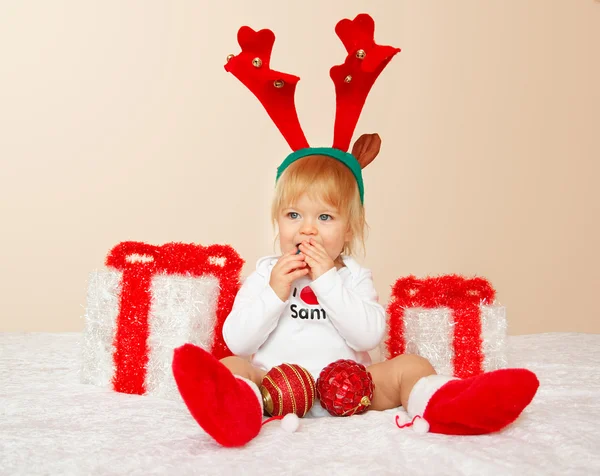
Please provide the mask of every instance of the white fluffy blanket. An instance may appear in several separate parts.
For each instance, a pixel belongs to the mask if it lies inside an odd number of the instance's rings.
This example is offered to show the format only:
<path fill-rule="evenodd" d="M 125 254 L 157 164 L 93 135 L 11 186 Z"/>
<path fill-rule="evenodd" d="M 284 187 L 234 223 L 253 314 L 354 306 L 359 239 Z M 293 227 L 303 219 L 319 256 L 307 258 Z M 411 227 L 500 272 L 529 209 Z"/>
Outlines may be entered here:
<path fill-rule="evenodd" d="M 394 412 L 372 412 L 348 418 L 304 419 L 298 433 L 286 434 L 275 421 L 265 426 L 259 436 L 243 449 L 220 448 L 193 421 L 182 402 L 120 394 L 104 389 L 79 383 L 79 334 L 28 334 L 0 333 L 0 474 L 96 474 L 178 474 L 235 475 L 239 474 L 350 475 L 471 474 L 475 475 L 540 474 L 600 474 L 600 335 L 556 333 L 509 337 L 509 365 L 527 367 L 536 372 L 541 382 L 540 390 L 532 403 L 516 423 L 498 434 L 472 437 L 417 434 L 410 429 L 399 430 L 394 423 Z"/>

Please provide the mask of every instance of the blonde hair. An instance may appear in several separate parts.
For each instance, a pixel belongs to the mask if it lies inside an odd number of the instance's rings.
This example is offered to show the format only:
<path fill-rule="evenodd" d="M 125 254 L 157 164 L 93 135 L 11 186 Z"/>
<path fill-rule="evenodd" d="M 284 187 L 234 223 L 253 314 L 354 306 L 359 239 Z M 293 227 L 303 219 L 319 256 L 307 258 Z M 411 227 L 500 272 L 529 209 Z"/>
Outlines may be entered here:
<path fill-rule="evenodd" d="M 271 216 L 274 227 L 281 211 L 293 205 L 303 194 L 307 194 L 310 198 L 319 200 L 337 209 L 348 222 L 348 226 L 351 233 L 351 241 L 345 243 L 342 253 L 346 255 L 351 255 L 355 253 L 357 243 L 365 252 L 365 235 L 367 226 L 365 218 L 364 208 L 361 202 L 357 183 L 351 171 L 343 164 L 335 159 L 325 156 L 313 155 L 305 157 L 294 162 L 283 172 L 277 183 L 271 209 Z"/>

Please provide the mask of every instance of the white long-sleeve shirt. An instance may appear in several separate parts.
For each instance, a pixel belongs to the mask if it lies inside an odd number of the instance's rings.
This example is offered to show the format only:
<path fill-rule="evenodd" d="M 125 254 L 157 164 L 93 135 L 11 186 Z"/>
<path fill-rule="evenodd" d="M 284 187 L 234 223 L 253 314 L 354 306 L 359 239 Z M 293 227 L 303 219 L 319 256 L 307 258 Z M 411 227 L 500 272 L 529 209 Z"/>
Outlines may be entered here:
<path fill-rule="evenodd" d="M 256 270 L 244 282 L 237 295 L 232 309 L 223 326 L 223 338 L 233 353 L 240 356 L 251 356 L 252 364 L 266 370 L 282 363 L 295 363 L 307 369 L 316 380 L 324 367 L 338 359 L 351 359 L 367 366 L 371 363 L 368 351 L 378 346 L 385 333 L 385 310 L 378 302 L 377 294 L 373 284 L 371 271 L 362 267 L 351 257 L 343 257 L 344 267 L 338 270 L 333 268 L 312 282 L 307 276 L 293 282 L 291 294 L 285 302 L 280 299 L 269 285 L 271 271 L 279 257 L 269 256 L 257 261 Z"/>

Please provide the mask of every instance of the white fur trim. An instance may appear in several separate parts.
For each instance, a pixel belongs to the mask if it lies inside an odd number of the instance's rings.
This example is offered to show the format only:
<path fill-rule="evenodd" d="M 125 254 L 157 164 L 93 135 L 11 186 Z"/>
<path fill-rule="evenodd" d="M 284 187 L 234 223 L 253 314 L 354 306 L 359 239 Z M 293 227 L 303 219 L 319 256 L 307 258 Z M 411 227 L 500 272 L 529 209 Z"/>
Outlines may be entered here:
<path fill-rule="evenodd" d="M 429 402 L 434 393 L 446 383 L 452 380 L 456 380 L 456 378 L 442 375 L 431 375 L 422 378 L 415 384 L 409 396 L 407 408 L 407 411 L 410 417 L 420 416 L 422 417 Z"/>
<path fill-rule="evenodd" d="M 293 413 L 289 413 L 284 416 L 281 422 L 281 428 L 286 431 L 290 433 L 294 432 L 299 428 L 300 422 L 299 417 Z"/>
<path fill-rule="evenodd" d="M 420 417 L 416 418 L 413 424 L 413 429 L 416 433 L 420 434 L 424 434 L 428 432 L 430 428 L 430 427 L 429 423 L 423 418 Z"/>
<path fill-rule="evenodd" d="M 258 387 L 255 383 L 250 380 L 240 376 L 236 375 L 235 376 L 236 378 L 243 381 L 249 385 L 256 395 L 260 405 L 261 410 L 261 414 L 265 412 L 264 411 L 262 395 Z"/>

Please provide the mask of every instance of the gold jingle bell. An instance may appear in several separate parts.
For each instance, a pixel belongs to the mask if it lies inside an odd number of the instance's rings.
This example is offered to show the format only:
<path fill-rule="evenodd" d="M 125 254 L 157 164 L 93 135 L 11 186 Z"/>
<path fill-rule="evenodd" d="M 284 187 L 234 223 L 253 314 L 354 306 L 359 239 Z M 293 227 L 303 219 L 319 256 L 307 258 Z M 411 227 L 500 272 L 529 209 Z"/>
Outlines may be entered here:
<path fill-rule="evenodd" d="M 356 53 L 356 57 L 361 60 L 365 58 L 366 54 L 366 52 L 362 49 L 358 49 Z"/>
<path fill-rule="evenodd" d="M 275 80 L 273 84 L 275 88 L 279 88 L 277 89 L 283 88 L 284 84 L 285 84 L 283 80 L 279 79 L 277 80 Z"/>
<path fill-rule="evenodd" d="M 347 75 L 344 79 L 345 84 L 346 83 L 350 83 L 352 81 L 352 77 L 351 75 Z"/>
<path fill-rule="evenodd" d="M 235 55 L 233 54 L 229 54 L 226 59 L 228 63 L 233 57 L 234 59 Z"/>
<path fill-rule="evenodd" d="M 260 68 L 262 65 L 262 60 L 258 57 L 257 57 L 252 60 L 253 67 Z"/>

